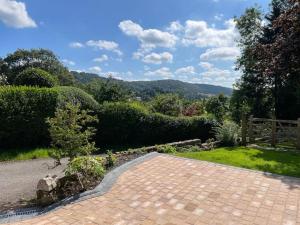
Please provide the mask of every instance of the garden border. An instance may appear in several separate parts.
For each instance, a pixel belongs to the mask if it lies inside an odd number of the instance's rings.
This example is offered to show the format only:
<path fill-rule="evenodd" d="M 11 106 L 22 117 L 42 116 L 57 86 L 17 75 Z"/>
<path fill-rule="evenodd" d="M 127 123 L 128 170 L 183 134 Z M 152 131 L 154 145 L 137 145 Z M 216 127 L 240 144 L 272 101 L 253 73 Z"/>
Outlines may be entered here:
<path fill-rule="evenodd" d="M 104 194 L 109 191 L 119 177 L 121 175 L 128 170 L 133 167 L 151 159 L 158 156 L 160 154 L 156 152 L 152 152 L 147 154 L 125 163 L 118 167 L 107 173 L 104 178 L 101 182 L 95 189 L 84 192 L 77 195 L 66 198 L 43 209 L 32 209 L 17 210 L 13 212 L 2 214 L 0 214 L 0 224 L 20 221 L 21 220 L 28 219 L 46 214 L 54 210 L 56 210 L 68 204 L 72 204 L 78 202 L 88 199 L 100 196 Z"/>

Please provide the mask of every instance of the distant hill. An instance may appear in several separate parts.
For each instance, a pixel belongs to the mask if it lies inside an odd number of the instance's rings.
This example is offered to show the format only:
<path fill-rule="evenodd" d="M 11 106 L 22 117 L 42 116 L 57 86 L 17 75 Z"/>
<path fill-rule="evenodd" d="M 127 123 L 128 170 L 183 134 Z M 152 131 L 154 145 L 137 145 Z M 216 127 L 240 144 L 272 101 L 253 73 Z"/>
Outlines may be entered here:
<path fill-rule="evenodd" d="M 143 99 L 148 99 L 160 93 L 176 93 L 186 98 L 191 99 L 203 98 L 208 96 L 215 95 L 222 93 L 228 96 L 232 94 L 232 89 L 220 86 L 211 85 L 207 84 L 200 84 L 183 82 L 178 80 L 167 80 L 145 81 L 126 81 L 114 79 L 114 83 L 115 82 L 132 91 L 135 95 L 140 97 Z M 94 79 L 107 80 L 107 78 L 101 77 L 96 74 L 88 73 L 80 72 L 82 73 L 71 71 L 76 80 L 81 83 L 88 83 Z"/>

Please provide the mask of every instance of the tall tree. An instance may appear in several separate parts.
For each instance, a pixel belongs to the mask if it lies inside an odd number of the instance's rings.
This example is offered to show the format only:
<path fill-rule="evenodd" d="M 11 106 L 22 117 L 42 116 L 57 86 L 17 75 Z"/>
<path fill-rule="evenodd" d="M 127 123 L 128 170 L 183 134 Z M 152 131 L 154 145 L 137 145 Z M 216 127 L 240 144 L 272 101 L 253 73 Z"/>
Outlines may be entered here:
<path fill-rule="evenodd" d="M 3 60 L 3 64 L 0 68 L 0 73 L 6 74 L 8 83 L 13 84 L 14 81 L 17 75 L 21 73 L 24 70 L 30 67 L 43 69 L 52 75 L 57 77 L 61 85 L 69 85 L 73 84 L 73 76 L 69 72 L 67 68 L 62 65 L 62 64 L 53 52 L 49 50 L 43 49 L 33 49 L 29 50 L 19 49 L 12 54 L 8 54 Z"/>

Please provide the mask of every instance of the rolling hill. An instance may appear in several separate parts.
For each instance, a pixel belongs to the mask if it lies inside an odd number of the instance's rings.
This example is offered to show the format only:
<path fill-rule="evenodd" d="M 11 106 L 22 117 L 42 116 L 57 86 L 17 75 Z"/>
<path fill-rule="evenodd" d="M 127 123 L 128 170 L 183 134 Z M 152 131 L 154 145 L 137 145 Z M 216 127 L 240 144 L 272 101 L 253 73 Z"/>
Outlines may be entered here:
<path fill-rule="evenodd" d="M 215 95 L 222 93 L 228 96 L 232 94 L 232 89 L 220 86 L 205 84 L 190 83 L 184 82 L 177 80 L 166 80 L 144 81 L 125 81 L 121 80 L 113 79 L 114 82 L 121 85 L 131 91 L 137 96 L 143 99 L 148 99 L 160 93 L 176 93 L 186 98 L 191 99 L 203 98 L 208 96 Z M 77 81 L 84 84 L 89 82 L 94 79 L 107 80 L 107 78 L 101 77 L 96 74 L 88 73 L 80 72 L 82 73 L 72 71 L 73 75 Z"/>

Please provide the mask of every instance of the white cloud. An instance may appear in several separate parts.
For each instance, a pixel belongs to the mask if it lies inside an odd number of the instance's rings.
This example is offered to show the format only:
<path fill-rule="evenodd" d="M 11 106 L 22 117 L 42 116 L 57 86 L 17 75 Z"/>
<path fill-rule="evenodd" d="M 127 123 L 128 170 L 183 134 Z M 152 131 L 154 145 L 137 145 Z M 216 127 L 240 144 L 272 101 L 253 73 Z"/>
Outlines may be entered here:
<path fill-rule="evenodd" d="M 176 74 L 184 75 L 188 75 L 195 74 L 195 68 L 192 66 L 186 66 L 188 67 L 183 67 L 176 70 L 175 73 Z"/>
<path fill-rule="evenodd" d="M 170 33 L 175 33 L 183 30 L 184 28 L 179 21 L 174 21 L 170 23 L 169 27 L 167 27 L 167 31 L 172 32 Z"/>
<path fill-rule="evenodd" d="M 108 60 L 108 56 L 104 54 L 100 56 L 101 57 L 95 58 L 92 60 L 95 62 L 103 62 Z"/>
<path fill-rule="evenodd" d="M 215 20 L 220 21 L 223 19 L 224 15 L 221 13 L 217 14 L 214 16 L 214 18 Z"/>
<path fill-rule="evenodd" d="M 151 64 L 160 64 L 164 62 L 172 63 L 173 59 L 173 55 L 171 53 L 167 52 L 164 52 L 160 53 L 152 53 L 145 56 L 144 57 L 142 60 L 143 62 Z"/>
<path fill-rule="evenodd" d="M 204 53 L 200 55 L 200 59 L 203 60 L 234 60 L 240 55 L 240 51 L 239 48 L 235 47 L 221 47 L 217 48 L 207 49 Z"/>
<path fill-rule="evenodd" d="M 90 67 L 88 70 L 93 73 L 97 73 L 97 74 L 101 73 L 102 69 L 98 66 L 93 66 L 95 67 Z"/>
<path fill-rule="evenodd" d="M 28 14 L 25 3 L 21 2 L 18 2 L 14 0 L 0 0 L 0 21 L 1 21 L 6 25 L 10 27 L 19 28 L 30 28 L 37 27 L 36 23 Z"/>
<path fill-rule="evenodd" d="M 202 68 L 207 70 L 212 69 L 214 65 L 208 62 L 200 62 L 199 64 Z"/>
<path fill-rule="evenodd" d="M 74 66 L 76 63 L 73 61 L 67 59 L 63 59 L 62 61 L 65 65 L 70 66 Z"/>
<path fill-rule="evenodd" d="M 187 20 L 185 26 L 185 32 L 184 37 L 182 41 L 184 45 L 193 45 L 199 47 L 218 47 L 231 46 L 235 46 L 235 41 L 239 35 L 237 30 L 236 30 L 234 21 L 232 19 L 225 22 L 226 29 L 217 29 L 209 26 L 205 21 L 201 21 Z"/>
<path fill-rule="evenodd" d="M 74 48 L 83 48 L 84 46 L 85 45 L 79 42 L 71 42 L 69 45 L 69 47 Z"/>
<path fill-rule="evenodd" d="M 143 75 L 148 76 L 157 76 L 161 77 L 165 79 L 168 79 L 174 77 L 173 73 L 171 72 L 169 68 L 165 67 L 163 67 L 161 68 L 153 71 L 149 71 L 145 72 L 145 74 Z"/>
<path fill-rule="evenodd" d="M 88 46 L 93 47 L 100 50 L 105 50 L 114 52 L 120 56 L 123 54 L 119 49 L 119 47 L 118 43 L 112 41 L 100 40 L 90 40 L 86 42 L 87 47 Z"/>
<path fill-rule="evenodd" d="M 177 40 L 176 36 L 168 32 L 163 31 L 156 29 L 144 29 L 138 24 L 130 20 L 120 21 L 119 27 L 126 35 L 135 37 L 140 41 L 142 49 L 146 49 L 150 50 L 159 47 L 171 48 L 175 46 Z"/>
<path fill-rule="evenodd" d="M 200 83 L 204 83 L 218 85 L 230 87 L 232 87 L 232 84 L 241 76 L 240 72 L 232 70 L 222 69 L 216 67 L 212 64 L 205 62 L 200 62 L 200 64 L 205 70 L 204 72 L 200 74 L 200 77 L 195 77 L 190 80 L 192 82 Z"/>

